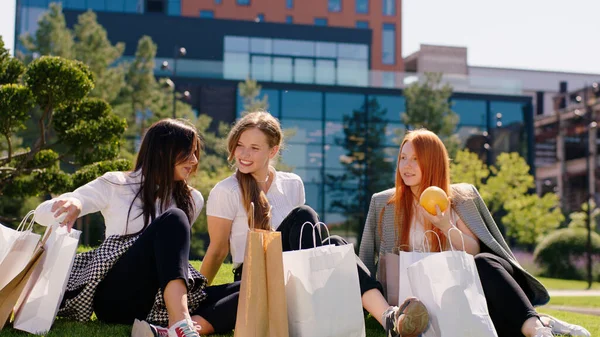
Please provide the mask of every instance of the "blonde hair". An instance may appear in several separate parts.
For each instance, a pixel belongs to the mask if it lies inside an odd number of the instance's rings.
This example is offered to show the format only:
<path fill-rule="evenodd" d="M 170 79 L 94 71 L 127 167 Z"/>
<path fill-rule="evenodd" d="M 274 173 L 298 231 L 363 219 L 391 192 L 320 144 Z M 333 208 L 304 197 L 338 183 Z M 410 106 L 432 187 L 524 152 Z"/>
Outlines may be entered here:
<path fill-rule="evenodd" d="M 407 133 L 402 142 L 398 156 L 399 163 L 403 145 L 410 141 L 414 147 L 418 160 L 422 176 L 419 186 L 419 195 L 427 188 L 431 186 L 436 186 L 444 190 L 450 197 L 450 177 L 449 156 L 445 146 L 438 136 L 434 133 L 425 129 L 417 129 Z M 411 190 L 404 182 L 398 169 L 396 171 L 396 179 L 395 192 L 389 200 L 387 204 L 394 204 L 395 208 L 395 223 L 397 236 L 396 243 L 396 247 L 408 247 L 411 228 L 411 220 L 414 215 L 413 208 L 416 199 Z M 438 228 L 432 225 L 429 221 L 425 220 L 423 224 L 425 231 L 431 230 L 437 233 L 441 241 L 441 245 L 431 232 L 426 233 L 428 239 L 431 244 L 431 251 L 440 251 L 447 245 L 447 239 Z M 380 234 L 382 224 L 384 209 L 380 212 L 379 223 Z"/>
<path fill-rule="evenodd" d="M 242 118 L 237 121 L 230 131 L 227 139 L 228 149 L 228 160 L 233 162 L 236 147 L 243 132 L 249 129 L 255 128 L 263 132 L 266 136 L 269 147 L 281 146 L 283 142 L 283 133 L 279 121 L 269 113 L 261 111 L 244 114 Z M 270 205 L 265 194 L 260 188 L 255 178 L 250 174 L 245 174 L 237 169 L 236 176 L 240 187 L 242 198 L 242 203 L 250 220 L 252 211 L 251 203 L 254 203 L 254 227 L 260 229 L 269 229 L 271 216 L 270 209 Z"/>

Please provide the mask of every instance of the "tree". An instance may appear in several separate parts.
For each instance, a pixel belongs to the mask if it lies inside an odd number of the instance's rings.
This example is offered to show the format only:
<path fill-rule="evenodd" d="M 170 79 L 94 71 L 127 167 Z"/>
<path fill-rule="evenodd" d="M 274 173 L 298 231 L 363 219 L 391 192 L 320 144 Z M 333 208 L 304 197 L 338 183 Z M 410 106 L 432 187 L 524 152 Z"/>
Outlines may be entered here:
<path fill-rule="evenodd" d="M 449 84 L 441 85 L 442 79 L 442 73 L 425 73 L 425 81 L 413 83 L 404 90 L 404 94 L 406 101 L 406 112 L 402 114 L 402 122 L 410 129 L 425 128 L 433 132 L 439 136 L 445 144 L 452 158 L 459 148 L 459 141 L 455 133 L 459 117 L 451 108 L 451 104 L 449 100 L 452 93 L 452 88 Z"/>
<path fill-rule="evenodd" d="M 269 106 L 268 103 L 268 95 L 263 95 L 265 96 L 261 99 L 256 98 L 261 95 L 260 94 L 262 86 L 257 83 L 257 81 L 248 78 L 245 81 L 238 84 L 238 88 L 239 92 L 242 97 L 244 110 L 246 112 L 267 111 Z"/>
<path fill-rule="evenodd" d="M 113 46 L 108 39 L 106 30 L 97 22 L 96 14 L 90 10 L 78 16 L 78 22 L 74 27 L 75 42 L 74 49 L 74 58 L 88 65 L 95 78 L 95 88 L 90 94 L 91 97 L 98 97 L 108 102 L 113 103 L 125 85 L 125 67 L 122 65 L 117 65 L 117 61 L 122 57 L 125 47 L 124 43 L 120 42 Z"/>
<path fill-rule="evenodd" d="M 104 169 L 125 169 L 130 167 L 130 162 L 114 160 L 118 150 L 120 137 L 126 127 L 126 122 L 114 115 L 106 102 L 98 99 L 90 99 L 86 97 L 94 86 L 93 75 L 87 66 L 80 62 L 68 60 L 60 57 L 44 56 L 31 62 L 23 75 L 23 84 L 12 83 L 0 85 L 0 132 L 8 150 L 0 155 L 0 197 L 2 201 L 20 199 L 30 196 L 63 192 L 73 189 L 86 182 L 82 177 L 92 178 L 86 173 L 97 172 L 98 162 L 102 163 Z M 25 121 L 33 116 L 36 111 L 40 112 L 35 130 L 38 135 L 36 140 L 17 149 L 10 140 L 12 135 L 25 127 Z"/>
<path fill-rule="evenodd" d="M 62 5 L 59 3 L 51 3 L 48 11 L 43 14 L 38 23 L 38 29 L 35 34 L 35 36 L 31 36 L 29 33 L 25 33 L 20 39 L 24 47 L 30 52 L 40 55 L 47 55 L 58 56 L 70 59 L 74 57 L 74 40 L 72 32 L 66 26 L 66 22 L 62 10 Z"/>
<path fill-rule="evenodd" d="M 386 136 L 386 123 L 385 116 L 388 110 L 381 108 L 376 98 L 370 98 L 367 103 L 343 117 L 344 136 L 335 140 L 336 144 L 344 148 L 345 154 L 339 159 L 345 171 L 342 175 L 327 174 L 325 182 L 331 196 L 332 202 L 326 206 L 329 210 L 347 215 L 344 225 L 346 229 L 357 233 L 360 240 L 364 218 L 368 209 L 367 201 L 375 193 L 393 186 L 394 180 L 394 167 L 393 162 L 386 160 L 383 144 Z"/>
<path fill-rule="evenodd" d="M 494 218 L 498 223 L 500 227 L 505 229 L 506 236 L 522 244 L 531 245 L 535 244 L 545 235 L 559 227 L 564 218 L 560 209 L 558 197 L 554 194 L 548 193 L 541 197 L 535 194 L 528 193 L 535 187 L 533 177 L 529 174 L 530 170 L 524 159 L 516 153 L 503 153 L 498 156 L 495 166 L 489 167 L 481 161 L 476 154 L 464 150 L 458 152 L 451 164 L 451 181 L 456 182 L 463 182 L 470 183 L 476 186 Z"/>

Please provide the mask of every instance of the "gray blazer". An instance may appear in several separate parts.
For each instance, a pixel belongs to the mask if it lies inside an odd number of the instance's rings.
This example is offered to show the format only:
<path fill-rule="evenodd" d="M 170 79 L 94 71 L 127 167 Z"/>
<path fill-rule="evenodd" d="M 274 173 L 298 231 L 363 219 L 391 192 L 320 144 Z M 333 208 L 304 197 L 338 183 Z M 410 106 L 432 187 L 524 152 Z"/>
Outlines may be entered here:
<path fill-rule="evenodd" d="M 453 197 L 452 204 L 453 209 L 463 222 L 478 238 L 484 244 L 495 254 L 505 259 L 517 269 L 522 271 L 531 290 L 530 299 L 533 305 L 542 305 L 547 303 L 550 298 L 548 292 L 542 284 L 524 269 L 520 265 L 506 243 L 488 209 L 476 188 L 469 184 L 452 184 Z M 387 205 L 388 200 L 394 193 L 396 189 L 392 188 L 375 194 L 372 197 L 364 229 L 359 252 L 359 256 L 373 275 L 379 275 L 377 261 L 380 255 L 393 252 L 398 234 L 394 225 L 395 219 L 394 204 Z M 378 223 L 381 211 L 386 205 L 382 221 L 381 236 L 378 227 Z"/>

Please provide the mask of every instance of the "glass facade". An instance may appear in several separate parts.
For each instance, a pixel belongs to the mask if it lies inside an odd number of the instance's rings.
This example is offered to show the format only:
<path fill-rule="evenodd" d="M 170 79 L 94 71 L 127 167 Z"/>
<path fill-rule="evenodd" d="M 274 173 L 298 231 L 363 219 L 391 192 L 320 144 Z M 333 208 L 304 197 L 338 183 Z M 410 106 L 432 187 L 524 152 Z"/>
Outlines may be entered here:
<path fill-rule="evenodd" d="M 395 24 L 385 23 L 383 25 L 382 57 L 382 63 L 390 65 L 395 64 L 396 54 L 395 56 L 396 46 L 396 29 Z"/>
<path fill-rule="evenodd" d="M 371 94 L 337 91 L 289 90 L 280 88 L 263 88 L 260 98 L 268 95 L 269 112 L 278 118 L 289 136 L 285 141 L 285 148 L 282 152 L 282 161 L 304 180 L 306 191 L 306 202 L 318 212 L 322 220 L 329 224 L 346 226 L 351 232 L 363 224 L 371 194 L 394 186 L 394 172 L 400 143 L 406 129 L 400 118 L 405 109 L 405 100 L 403 96 L 390 94 Z M 477 153 L 485 152 L 481 139 L 484 132 L 495 135 L 494 154 L 517 151 L 527 159 L 526 114 L 531 112 L 530 102 L 525 98 L 519 101 L 490 98 L 459 98 L 452 98 L 453 110 L 461 116 L 457 131 L 464 146 Z M 238 92 L 237 116 L 241 115 L 244 106 Z M 503 124 L 497 128 L 495 114 L 501 111 L 503 118 Z"/>
<path fill-rule="evenodd" d="M 369 0 L 355 0 L 355 12 L 358 13 L 368 13 L 369 11 Z"/>
<path fill-rule="evenodd" d="M 244 79 L 249 76 L 260 81 L 287 82 L 310 84 L 345 85 L 363 85 L 368 83 L 369 71 L 368 67 L 369 49 L 368 45 L 358 44 L 297 40 L 262 38 L 234 36 L 226 36 L 224 42 L 224 58 L 223 71 L 225 79 Z"/>

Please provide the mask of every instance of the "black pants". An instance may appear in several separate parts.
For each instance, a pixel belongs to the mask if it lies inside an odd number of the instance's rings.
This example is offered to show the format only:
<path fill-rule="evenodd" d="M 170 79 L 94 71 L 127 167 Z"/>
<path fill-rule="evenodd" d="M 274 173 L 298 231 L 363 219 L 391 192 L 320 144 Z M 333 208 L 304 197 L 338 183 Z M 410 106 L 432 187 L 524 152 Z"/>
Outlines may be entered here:
<path fill-rule="evenodd" d="M 490 253 L 481 253 L 475 256 L 475 261 L 487 302 L 489 312 L 499 337 L 515 337 L 524 336 L 521 332 L 521 327 L 526 320 L 532 317 L 540 317 L 532 305 L 528 295 L 529 289 L 524 274 L 519 270 L 515 270 L 509 262 L 502 258 Z"/>
<path fill-rule="evenodd" d="M 281 223 L 277 230 L 281 232 L 282 242 L 282 251 L 290 251 L 302 249 L 307 249 L 324 244 L 329 244 L 329 239 L 331 239 L 331 244 L 340 245 L 349 244 L 346 240 L 341 237 L 336 235 L 326 238 L 327 232 L 324 227 L 316 228 L 313 232 L 313 227 L 307 224 L 302 229 L 304 222 L 309 222 L 314 225 L 320 221 L 317 214 L 310 206 L 304 205 L 292 210 Z M 374 278 L 369 275 L 368 269 L 357 263 L 357 267 L 361 292 L 361 295 L 367 291 L 373 289 L 378 289 L 383 295 L 383 286 Z M 234 280 L 241 280 L 242 265 L 234 270 Z M 301 231 L 302 233 L 302 242 L 300 242 Z"/>
<path fill-rule="evenodd" d="M 93 302 L 93 308 L 99 320 L 109 323 L 132 324 L 134 319 L 145 319 L 152 308 L 158 290 L 163 291 L 170 281 L 180 279 L 187 281 L 190 244 L 191 228 L 189 221 L 185 213 L 179 209 L 169 209 L 152 222 L 127 252 L 125 252 L 99 284 Z M 207 298 L 196 312 L 215 327 L 216 332 L 226 332 L 234 329 L 239 290 L 239 282 L 230 285 L 206 287 Z"/>

